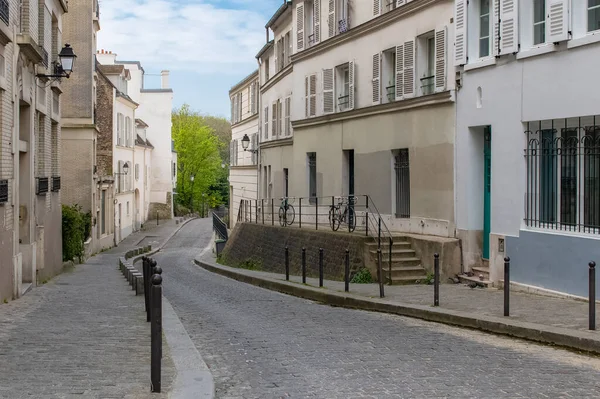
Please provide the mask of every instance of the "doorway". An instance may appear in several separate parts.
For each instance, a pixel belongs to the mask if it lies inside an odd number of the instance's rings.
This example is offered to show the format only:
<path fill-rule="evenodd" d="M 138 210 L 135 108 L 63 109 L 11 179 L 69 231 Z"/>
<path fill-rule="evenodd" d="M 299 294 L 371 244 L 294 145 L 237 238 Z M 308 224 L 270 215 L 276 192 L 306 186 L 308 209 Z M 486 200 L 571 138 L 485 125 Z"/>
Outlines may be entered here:
<path fill-rule="evenodd" d="M 491 215 L 491 125 L 484 128 L 484 191 L 483 240 L 482 258 L 489 261 L 490 251 Z"/>

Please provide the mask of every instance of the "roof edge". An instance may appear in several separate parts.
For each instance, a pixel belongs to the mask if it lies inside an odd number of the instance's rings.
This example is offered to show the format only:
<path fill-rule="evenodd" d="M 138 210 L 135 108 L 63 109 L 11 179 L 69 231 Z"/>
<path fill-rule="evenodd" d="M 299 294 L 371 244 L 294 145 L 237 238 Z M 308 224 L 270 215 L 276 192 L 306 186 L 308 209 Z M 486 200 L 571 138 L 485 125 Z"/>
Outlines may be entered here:
<path fill-rule="evenodd" d="M 247 83 L 251 80 L 256 77 L 258 77 L 258 68 L 251 73 L 251 74 L 247 76 L 230 88 L 229 92 L 230 94 L 238 89 L 242 86 Z"/>

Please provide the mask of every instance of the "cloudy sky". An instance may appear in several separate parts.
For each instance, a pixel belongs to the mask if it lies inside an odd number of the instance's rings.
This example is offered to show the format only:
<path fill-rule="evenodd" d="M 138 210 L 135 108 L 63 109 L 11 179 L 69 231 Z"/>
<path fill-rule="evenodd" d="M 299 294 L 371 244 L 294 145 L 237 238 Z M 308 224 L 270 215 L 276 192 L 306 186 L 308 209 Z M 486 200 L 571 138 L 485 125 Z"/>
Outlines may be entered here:
<path fill-rule="evenodd" d="M 229 88 L 257 68 L 255 56 L 266 41 L 264 25 L 284 0 L 100 0 L 100 27 L 98 48 L 112 51 L 121 60 L 140 60 L 148 76 L 145 83 L 147 88 L 160 87 L 159 75 L 163 68 L 171 71 L 170 83 L 175 93 L 174 101 L 176 106 L 186 103 L 197 111 L 214 115 L 229 117 L 230 109 L 228 94 Z"/>

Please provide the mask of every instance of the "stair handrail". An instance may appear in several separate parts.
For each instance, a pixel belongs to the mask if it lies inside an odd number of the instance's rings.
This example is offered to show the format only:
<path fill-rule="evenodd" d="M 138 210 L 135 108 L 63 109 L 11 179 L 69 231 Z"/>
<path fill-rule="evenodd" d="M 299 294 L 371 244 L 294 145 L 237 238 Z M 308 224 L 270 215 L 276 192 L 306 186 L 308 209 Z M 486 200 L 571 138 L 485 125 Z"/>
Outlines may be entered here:
<path fill-rule="evenodd" d="M 366 195 L 367 201 L 366 208 L 368 212 L 368 217 L 372 215 L 375 219 L 374 224 L 376 229 L 379 242 L 380 247 L 381 235 L 382 233 L 390 239 L 393 244 L 393 237 L 391 232 L 382 217 L 375 203 L 370 195 Z"/>
<path fill-rule="evenodd" d="M 228 238 L 227 226 L 226 224 L 217 214 L 213 212 L 212 214 L 213 218 L 213 229 L 215 232 L 220 238 L 220 239 L 227 240 Z"/>

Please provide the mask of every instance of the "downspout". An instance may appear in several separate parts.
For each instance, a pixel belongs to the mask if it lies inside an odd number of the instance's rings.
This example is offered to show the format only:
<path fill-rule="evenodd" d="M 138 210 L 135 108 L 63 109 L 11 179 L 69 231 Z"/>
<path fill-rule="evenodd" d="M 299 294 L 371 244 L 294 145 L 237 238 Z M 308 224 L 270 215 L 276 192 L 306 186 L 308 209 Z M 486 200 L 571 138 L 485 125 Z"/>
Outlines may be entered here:
<path fill-rule="evenodd" d="M 20 140 L 20 136 L 19 132 L 20 128 L 19 119 L 20 104 L 19 97 L 19 88 L 17 75 L 18 61 L 20 54 L 20 46 L 15 44 L 12 62 L 13 74 L 12 73 L 13 103 L 12 143 L 13 165 L 12 203 L 13 213 L 13 271 L 15 274 L 12 282 L 17 284 L 13 286 L 13 295 L 16 299 L 19 297 L 17 276 L 16 272 L 19 264 L 20 246 L 19 240 L 20 232 L 19 228 L 20 210 L 19 186 L 18 181 L 20 174 L 19 166 L 20 154 L 19 146 Z M 16 43 L 16 34 L 13 29 L 13 43 Z"/>
<path fill-rule="evenodd" d="M 261 127 L 263 126 L 262 121 L 262 97 L 260 87 L 261 89 L 261 61 L 257 56 L 258 72 L 257 104 L 258 122 L 258 129 L 259 133 L 257 143 L 258 148 L 256 165 L 257 169 L 257 200 L 260 199 L 262 200 L 261 182 L 260 175 L 262 156 L 261 155 L 261 149 L 262 133 Z M 261 207 L 261 212 L 265 212 L 264 211 Z"/>

